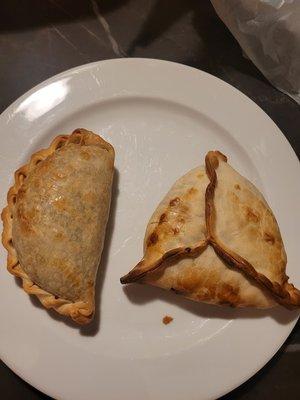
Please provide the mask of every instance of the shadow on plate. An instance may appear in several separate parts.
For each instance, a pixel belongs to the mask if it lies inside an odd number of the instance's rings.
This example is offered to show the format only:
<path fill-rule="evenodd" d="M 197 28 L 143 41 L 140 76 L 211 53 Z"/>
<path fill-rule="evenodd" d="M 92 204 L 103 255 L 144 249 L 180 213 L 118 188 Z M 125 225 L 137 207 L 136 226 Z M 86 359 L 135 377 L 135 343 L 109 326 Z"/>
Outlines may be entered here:
<path fill-rule="evenodd" d="M 101 263 L 97 274 L 95 296 L 95 313 L 93 321 L 89 324 L 80 326 L 67 317 L 63 317 L 52 309 L 45 309 L 40 302 L 35 296 L 30 296 L 30 299 L 33 305 L 46 311 L 51 317 L 57 321 L 64 323 L 68 326 L 75 329 L 79 329 L 80 334 L 84 336 L 95 336 L 99 330 L 100 326 L 100 317 L 101 297 L 102 289 L 105 277 L 108 261 L 111 242 L 115 224 L 115 220 L 118 192 L 119 172 L 115 168 L 112 192 L 112 198 L 110 210 L 110 215 L 106 231 L 106 236 L 104 248 L 101 259 Z M 21 279 L 15 278 L 16 283 L 21 287 L 22 287 Z"/>
<path fill-rule="evenodd" d="M 233 308 L 226 306 L 219 306 L 202 303 L 198 303 L 185 298 L 172 292 L 158 288 L 141 284 L 133 284 L 123 287 L 123 290 L 129 300 L 133 303 L 141 306 L 156 300 L 160 300 L 166 303 L 172 304 L 192 314 L 203 318 L 222 319 L 228 320 L 235 319 L 265 318 L 269 316 L 281 324 L 287 324 L 293 320 L 299 315 L 299 310 L 291 311 L 287 310 L 282 307 L 278 307 L 271 309 Z"/>

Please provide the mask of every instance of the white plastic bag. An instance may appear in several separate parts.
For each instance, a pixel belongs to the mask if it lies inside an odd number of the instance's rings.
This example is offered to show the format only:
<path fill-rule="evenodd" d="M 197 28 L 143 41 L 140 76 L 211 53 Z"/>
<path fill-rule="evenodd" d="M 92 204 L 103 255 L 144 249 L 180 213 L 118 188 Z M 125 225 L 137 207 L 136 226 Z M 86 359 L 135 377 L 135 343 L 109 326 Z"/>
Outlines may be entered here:
<path fill-rule="evenodd" d="M 212 3 L 217 13 L 233 34 L 245 53 L 275 87 L 287 94 L 300 104 L 300 0 L 211 0 Z"/>

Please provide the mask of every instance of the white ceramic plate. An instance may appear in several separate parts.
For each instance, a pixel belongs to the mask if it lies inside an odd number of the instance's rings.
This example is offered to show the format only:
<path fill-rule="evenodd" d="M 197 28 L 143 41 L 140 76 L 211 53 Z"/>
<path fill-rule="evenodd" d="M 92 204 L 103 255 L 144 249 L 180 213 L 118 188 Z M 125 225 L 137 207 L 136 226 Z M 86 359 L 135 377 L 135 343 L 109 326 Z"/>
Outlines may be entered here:
<path fill-rule="evenodd" d="M 79 399 L 188 400 L 214 399 L 229 391 L 250 377 L 270 359 L 288 336 L 299 314 L 279 308 L 273 311 L 237 310 L 197 304 L 158 289 L 137 285 L 122 287 L 118 279 L 139 260 L 142 253 L 142 241 L 147 220 L 174 180 L 193 167 L 203 163 L 205 152 L 216 148 L 228 155 L 230 163 L 262 190 L 278 218 L 288 255 L 288 273 L 295 284 L 300 285 L 299 255 L 300 199 L 299 162 L 283 134 L 261 109 L 237 90 L 211 75 L 179 64 L 149 59 L 121 59 L 89 64 L 55 76 L 24 95 L 5 111 L 0 118 L 1 145 L 0 152 L 1 174 L 0 179 L 1 205 L 5 204 L 6 191 L 12 182 L 13 171 L 28 159 L 32 152 L 48 144 L 55 135 L 69 132 L 78 127 L 85 127 L 101 134 L 113 144 L 116 150 L 116 175 L 111 217 L 101 269 L 98 279 L 96 320 L 91 326 L 80 330 L 52 313 L 48 313 L 20 289 L 14 278 L 5 269 L 5 251 L 1 248 L 0 293 L 0 352 L 2 360 L 27 382 L 55 398 L 71 400 Z M 167 326 L 161 323 L 165 314 L 173 315 L 174 321 Z"/>

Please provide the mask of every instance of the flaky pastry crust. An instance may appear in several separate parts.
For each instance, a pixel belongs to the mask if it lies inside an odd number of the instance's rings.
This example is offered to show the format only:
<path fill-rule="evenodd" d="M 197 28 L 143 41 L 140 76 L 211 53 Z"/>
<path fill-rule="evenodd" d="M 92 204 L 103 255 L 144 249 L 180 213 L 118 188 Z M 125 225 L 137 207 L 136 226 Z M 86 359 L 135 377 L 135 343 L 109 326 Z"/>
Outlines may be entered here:
<path fill-rule="evenodd" d="M 22 285 L 24 290 L 30 295 L 35 295 L 47 310 L 51 308 L 62 315 L 70 317 L 79 324 L 85 324 L 90 322 L 93 317 L 94 311 L 94 294 L 92 289 L 89 293 L 86 301 L 77 301 L 73 302 L 55 295 L 43 289 L 32 281 L 20 264 L 15 247 L 13 243 L 12 230 L 13 210 L 15 206 L 17 195 L 25 179 L 35 167 L 58 149 L 71 143 L 82 145 L 93 145 L 98 146 L 108 151 L 114 156 L 114 149 L 110 144 L 97 135 L 84 129 L 77 129 L 70 135 L 60 135 L 55 138 L 47 149 L 43 149 L 34 153 L 31 157 L 29 162 L 17 170 L 14 175 L 15 179 L 14 185 L 9 189 L 7 197 L 7 205 L 3 210 L 1 216 L 3 223 L 2 243 L 7 251 L 7 269 L 13 275 L 22 279 Z"/>
<path fill-rule="evenodd" d="M 206 173 L 209 181 L 205 191 L 205 227 L 202 228 L 205 233 L 205 237 L 195 245 L 187 245 L 168 250 L 161 256 L 153 257 L 153 262 L 143 259 L 126 275 L 121 278 L 121 284 L 129 283 L 137 281 L 145 281 L 147 284 L 147 276 L 152 274 L 162 266 L 171 265 L 173 260 L 177 261 L 189 257 L 195 257 L 203 252 L 210 246 L 214 249 L 215 253 L 223 260 L 224 264 L 233 268 L 243 274 L 250 282 L 266 291 L 270 297 L 278 303 L 288 308 L 300 305 L 300 291 L 288 282 L 288 278 L 285 274 L 286 258 L 279 231 L 278 230 L 279 241 L 282 247 L 280 263 L 282 263 L 284 270 L 278 278 L 283 284 L 270 280 L 265 274 L 258 272 L 254 266 L 244 257 L 240 255 L 221 240 L 216 231 L 217 217 L 216 213 L 215 196 L 216 189 L 218 185 L 218 178 L 217 173 L 220 162 L 227 163 L 227 157 L 218 151 L 211 151 L 206 155 L 205 162 Z M 155 230 L 150 234 L 149 227 L 151 227 L 151 223 L 148 226 L 145 239 L 147 243 L 151 248 L 151 241 L 159 242 Z M 162 214 L 157 226 L 164 222 L 164 214 Z M 235 300 L 228 300 L 229 305 L 235 306 Z M 271 236 L 264 239 L 267 241 L 271 241 L 275 239 Z M 265 208 L 268 208 L 264 200 L 260 200 Z M 250 214 L 249 218 L 259 218 Z M 181 293 L 187 297 L 191 297 L 186 293 Z M 204 301 L 210 302 L 209 296 Z M 154 278 L 148 282 L 152 284 Z M 193 284 L 189 278 L 189 285 Z M 236 185 L 238 190 L 240 185 Z M 235 293 L 232 298 L 235 299 Z M 156 226 L 156 222 L 152 223 Z M 277 225 L 275 220 L 274 225 Z"/>

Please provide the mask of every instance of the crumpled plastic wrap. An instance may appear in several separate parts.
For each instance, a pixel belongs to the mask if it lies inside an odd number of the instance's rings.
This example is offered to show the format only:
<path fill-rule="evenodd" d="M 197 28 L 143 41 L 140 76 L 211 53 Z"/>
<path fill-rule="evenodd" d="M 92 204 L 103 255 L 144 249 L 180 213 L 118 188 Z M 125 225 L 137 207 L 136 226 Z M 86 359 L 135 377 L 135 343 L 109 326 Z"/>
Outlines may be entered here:
<path fill-rule="evenodd" d="M 232 33 L 249 59 L 255 64 L 269 81 L 277 88 L 290 96 L 300 104 L 300 0 L 210 0 L 217 13 Z"/>

